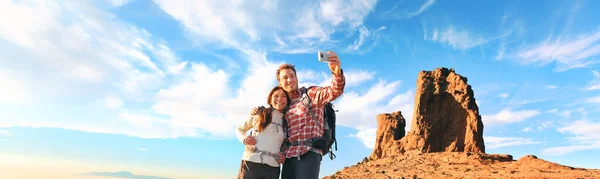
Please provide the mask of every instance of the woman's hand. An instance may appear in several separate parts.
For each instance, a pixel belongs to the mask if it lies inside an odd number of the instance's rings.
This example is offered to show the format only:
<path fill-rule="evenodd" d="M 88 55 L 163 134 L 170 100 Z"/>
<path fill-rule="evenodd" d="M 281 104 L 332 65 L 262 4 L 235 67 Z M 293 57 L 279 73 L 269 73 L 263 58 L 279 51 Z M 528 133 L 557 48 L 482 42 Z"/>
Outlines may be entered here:
<path fill-rule="evenodd" d="M 243 144 L 248 145 L 255 145 L 256 143 L 256 139 L 252 136 L 248 136 L 243 140 Z"/>
<path fill-rule="evenodd" d="M 279 152 L 278 155 L 277 162 L 281 164 L 283 164 L 284 163 L 286 158 L 285 159 L 285 154 L 284 156 L 283 152 Z"/>

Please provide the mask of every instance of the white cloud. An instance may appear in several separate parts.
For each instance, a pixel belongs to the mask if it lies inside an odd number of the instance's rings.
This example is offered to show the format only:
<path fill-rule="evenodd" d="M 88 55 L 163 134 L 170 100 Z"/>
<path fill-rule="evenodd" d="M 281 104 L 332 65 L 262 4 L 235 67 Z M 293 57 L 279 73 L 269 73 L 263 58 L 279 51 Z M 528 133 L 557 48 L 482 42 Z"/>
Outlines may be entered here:
<path fill-rule="evenodd" d="M 350 1 L 336 0 L 327 0 L 323 1 L 320 1 L 320 15 L 324 19 L 328 21 L 333 25 L 338 25 L 343 22 L 347 22 L 353 25 L 359 25 L 363 22 L 365 17 L 374 9 L 377 0 L 354 0 Z"/>
<path fill-rule="evenodd" d="M 594 78 L 594 79 L 588 83 L 588 84 L 583 90 L 587 91 L 596 90 L 600 90 L 600 73 L 598 71 L 594 70 L 592 71 Z"/>
<path fill-rule="evenodd" d="M 121 108 L 124 104 L 124 103 L 120 98 L 112 96 L 110 96 L 106 98 L 105 103 L 105 107 L 109 109 L 116 109 Z"/>
<path fill-rule="evenodd" d="M 10 131 L 8 130 L 0 130 L 0 136 L 11 136 L 12 135 Z"/>
<path fill-rule="evenodd" d="M 408 17 L 410 18 L 411 17 L 416 16 L 420 14 L 426 10 L 434 4 L 435 0 L 427 0 L 416 12 L 410 13 Z"/>
<path fill-rule="evenodd" d="M 526 132 L 524 133 L 531 132 L 533 129 L 531 127 L 527 127 L 523 129 L 522 128 L 521 132 Z"/>
<path fill-rule="evenodd" d="M 192 64 L 194 70 L 188 74 L 187 80 L 160 91 L 156 97 L 156 103 L 152 108 L 157 114 L 167 116 L 167 124 L 173 129 L 185 132 L 180 135 L 198 136 L 204 134 L 208 134 L 214 137 L 228 137 L 233 135 L 232 130 L 242 121 L 247 118 L 253 106 L 266 105 L 267 94 L 276 84 L 276 80 L 274 74 L 278 65 L 270 62 L 266 61 L 266 53 L 250 50 L 245 52 L 247 57 L 251 63 L 246 76 L 239 84 L 239 88 L 232 88 L 228 85 L 230 78 L 223 70 L 213 70 L 202 64 Z"/>
<path fill-rule="evenodd" d="M 559 156 L 579 151 L 596 149 L 600 149 L 600 143 L 594 143 L 596 144 L 588 145 L 590 144 L 582 145 L 576 145 L 564 146 L 554 147 L 543 149 L 541 153 L 544 155 L 555 156 Z"/>
<path fill-rule="evenodd" d="M 377 128 L 367 128 L 369 129 L 364 129 L 360 130 L 355 134 L 350 134 L 349 137 L 353 137 L 358 139 L 359 140 L 367 147 L 372 149 L 373 148 L 374 148 L 376 141 L 376 134 Z"/>
<path fill-rule="evenodd" d="M 91 96 L 90 92 L 101 91 L 96 89 L 102 85 L 114 87 L 133 97 L 142 99 L 162 84 L 170 68 L 181 63 L 177 58 L 167 58 L 162 54 L 169 54 L 171 50 L 162 43 L 157 41 L 146 31 L 122 22 L 112 14 L 100 10 L 87 2 L 79 2 L 65 4 L 53 1 L 35 1 L 38 3 L 14 3 L 10 1 L 1 1 L 0 10 L 4 15 L 0 15 L 0 38 L 6 40 L 0 43 L 9 43 L 15 45 L 16 50 L 2 49 L 0 53 L 7 54 L 7 58 L 20 58 L 22 66 L 11 64 L 2 64 L 22 73 L 35 77 L 34 79 L 17 79 L 34 86 L 29 89 L 38 89 L 30 93 L 45 93 L 63 96 L 71 96 L 77 94 Z M 38 81 L 53 81 L 48 83 Z"/>
<path fill-rule="evenodd" d="M 600 149 L 600 133 L 596 132 L 600 130 L 600 124 L 592 121 L 586 120 L 578 120 L 573 122 L 556 130 L 564 134 L 572 135 L 575 137 L 568 137 L 572 145 L 554 147 L 548 148 L 543 150 L 542 153 L 546 155 L 562 155 L 578 151 L 596 149 Z"/>
<path fill-rule="evenodd" d="M 586 144 L 600 142 L 600 133 L 596 132 L 600 129 L 600 123 L 596 123 L 588 120 L 580 120 L 573 122 L 566 126 L 559 128 L 557 131 L 562 133 L 575 135 L 575 137 L 569 138 L 575 142 L 583 143 Z"/>
<path fill-rule="evenodd" d="M 228 78 L 222 71 L 208 69 L 200 65 L 180 60 L 168 46 L 144 30 L 122 22 L 113 15 L 84 2 L 76 2 L 67 4 L 51 1 L 39 1 L 39 3 L 14 3 L 10 1 L 0 1 L 0 23 L 0 43 L 12 43 L 11 49 L 0 49 L 0 53 L 7 54 L 6 58 L 19 58 L 23 65 L 16 65 L 5 59 L 0 61 L 0 65 L 12 71 L 0 70 L 1 93 L 10 97 L 1 96 L 0 100 L 16 103 L 34 99 L 33 103 L 44 106 L 45 102 L 37 99 L 53 98 L 61 99 L 56 108 L 62 112 L 44 112 L 52 115 L 42 119 L 32 118 L 21 110 L 0 116 L 0 127 L 51 127 L 99 133 L 121 134 L 145 138 L 157 138 L 187 136 L 202 136 L 208 134 L 218 135 L 231 133 L 234 124 L 246 117 L 252 106 L 262 104 L 268 91 L 274 84 L 274 68 L 266 62 L 266 54 L 249 50 L 242 51 L 245 59 L 253 62 L 248 77 L 243 81 L 236 97 L 234 89 L 238 86 L 227 86 Z M 135 110 L 123 109 L 125 101 L 148 102 L 155 102 L 153 108 Z M 72 106 L 67 100 L 80 97 L 77 101 L 91 102 L 94 106 Z M 65 116 L 64 114 L 78 112 L 89 114 L 84 117 L 80 115 Z M 166 78 L 172 78 L 174 84 L 167 85 Z M 30 94 L 43 96 L 40 98 L 32 98 Z M 33 105 L 23 109 L 36 110 Z M 101 107 L 120 110 L 109 111 Z M 220 110 L 210 111 L 220 106 Z M 171 106 L 182 107 L 177 110 Z M 231 105 L 223 100 L 230 100 Z M 12 17 L 23 17 L 18 20 Z"/>
<path fill-rule="evenodd" d="M 538 115 L 541 113 L 537 110 L 527 110 L 513 111 L 510 109 L 506 108 L 495 114 L 489 115 L 482 115 L 482 120 L 486 126 L 489 126 L 506 124 L 519 122 Z"/>
<path fill-rule="evenodd" d="M 366 81 L 371 80 L 376 72 L 371 72 L 364 70 L 356 70 L 358 71 L 353 71 L 345 72 L 346 84 L 347 87 L 350 87 L 359 85 Z"/>
<path fill-rule="evenodd" d="M 237 49 L 249 47 L 259 44 L 268 48 L 277 47 L 274 51 L 286 53 L 301 53 L 314 52 L 319 49 L 329 49 L 334 43 L 331 38 L 332 34 L 345 30 L 353 31 L 361 26 L 365 18 L 375 8 L 376 0 L 354 0 L 348 1 L 336 0 L 314 1 L 304 1 L 296 3 L 262 2 L 258 3 L 237 1 L 233 3 L 221 1 L 194 1 L 176 2 L 161 0 L 154 0 L 165 12 L 173 17 L 183 25 L 188 33 L 192 35 L 193 39 L 203 39 L 197 42 L 207 48 L 214 46 L 218 48 L 232 48 Z"/>
<path fill-rule="evenodd" d="M 591 97 L 586 100 L 588 103 L 595 103 L 600 104 L 600 96 L 594 96 L 596 97 Z"/>
<path fill-rule="evenodd" d="M 554 40 L 550 38 L 536 45 L 531 46 L 528 48 L 522 49 L 516 53 L 516 57 L 521 59 L 519 62 L 526 64 L 546 65 L 555 61 L 556 65 L 555 71 L 565 71 L 571 69 L 585 67 L 597 62 L 591 58 L 600 55 L 600 29 L 599 31 L 589 34 L 581 34 L 569 37 L 563 36 L 559 37 Z"/>
<path fill-rule="evenodd" d="M 335 106 L 339 109 L 339 118 L 345 120 L 339 120 L 338 124 L 343 126 L 352 127 L 360 130 L 377 127 L 376 116 L 382 113 L 389 113 L 397 111 L 402 111 L 402 115 L 406 120 L 407 126 L 406 130 L 410 129 L 410 122 L 412 118 L 414 106 L 414 92 L 410 90 L 404 93 L 398 94 L 396 92 L 400 84 L 400 81 L 388 82 L 380 80 L 379 82 L 372 86 L 369 90 L 362 94 L 352 91 L 346 91 L 343 96 L 334 102 Z"/>
<path fill-rule="evenodd" d="M 149 149 L 145 148 L 140 148 L 139 150 L 143 152 L 149 151 Z"/>
<path fill-rule="evenodd" d="M 318 85 L 319 86 L 330 86 L 332 78 L 331 76 L 331 72 L 327 72 L 322 71 L 318 73 L 312 70 L 299 70 L 298 69 L 299 87 L 304 86 Z M 366 70 L 349 70 L 344 72 L 346 83 L 346 87 L 352 87 L 360 85 L 367 81 L 371 80 L 376 73 L 377 72 L 370 72 Z"/>
<path fill-rule="evenodd" d="M 518 146 L 532 144 L 538 144 L 542 142 L 536 141 L 534 141 L 534 140 L 530 138 L 510 137 L 501 137 L 489 136 L 485 136 L 484 138 L 486 149 L 494 149 L 504 147 L 514 146 Z"/>
<path fill-rule="evenodd" d="M 0 104 L 4 103 L 11 104 L 24 104 L 32 100 L 31 94 L 28 92 L 26 84 L 16 78 L 17 75 L 12 73 L 9 70 L 5 71 L 2 69 L 0 69 L 0 87 L 0 100 Z"/>
<path fill-rule="evenodd" d="M 388 19 L 393 19 L 400 20 L 413 17 L 418 15 L 424 12 L 432 6 L 435 2 L 435 0 L 426 0 L 416 11 L 412 12 L 402 11 L 398 9 L 400 5 L 396 5 L 382 14 L 382 16 Z"/>
<path fill-rule="evenodd" d="M 387 28 L 386 26 L 382 26 L 373 32 L 371 32 L 363 25 L 362 26 L 358 27 L 359 33 L 359 38 L 355 40 L 353 44 L 349 45 L 345 50 L 345 52 L 353 53 L 358 54 L 362 54 L 370 51 L 379 44 L 382 37 L 382 31 L 386 29 Z M 369 47 L 363 48 L 363 44 L 367 43 L 368 41 L 371 45 Z"/>
<path fill-rule="evenodd" d="M 497 54 L 495 58 L 498 60 L 502 60 L 504 58 L 506 49 L 506 44 L 507 43 L 503 42 L 498 50 Z"/>
<path fill-rule="evenodd" d="M 114 6 L 122 6 L 130 2 L 130 0 L 109 0 L 110 3 Z"/>
<path fill-rule="evenodd" d="M 503 93 L 499 95 L 500 97 L 505 99 L 509 97 L 509 94 L 507 93 Z"/>
<path fill-rule="evenodd" d="M 550 113 L 558 116 L 562 118 L 560 119 L 569 119 L 572 115 L 573 113 L 578 112 L 582 112 L 583 110 L 583 108 L 575 109 L 563 110 L 559 110 L 555 108 L 548 111 Z"/>
<path fill-rule="evenodd" d="M 554 124 L 554 121 L 548 121 L 544 122 L 538 126 L 538 131 L 540 131 L 549 127 Z"/>
<path fill-rule="evenodd" d="M 545 89 L 556 89 L 559 87 L 555 85 L 546 85 L 545 87 L 544 85 Z"/>
<path fill-rule="evenodd" d="M 477 36 L 465 30 L 461 31 L 452 26 L 451 26 L 441 30 L 439 30 L 436 28 L 433 29 L 432 34 L 430 39 L 427 39 L 428 34 L 425 34 L 425 40 L 429 40 L 440 43 L 449 45 L 456 49 L 463 49 L 461 50 L 469 49 L 476 46 L 482 45 L 494 39 L 487 39 L 483 37 Z M 427 33 L 427 31 L 424 32 Z"/>

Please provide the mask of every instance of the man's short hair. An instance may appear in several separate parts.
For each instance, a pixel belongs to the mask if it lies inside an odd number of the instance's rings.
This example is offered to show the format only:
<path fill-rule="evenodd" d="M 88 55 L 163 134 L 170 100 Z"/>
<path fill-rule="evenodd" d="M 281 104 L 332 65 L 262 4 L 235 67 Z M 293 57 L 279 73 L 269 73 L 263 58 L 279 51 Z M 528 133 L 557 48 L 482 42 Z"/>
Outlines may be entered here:
<path fill-rule="evenodd" d="M 289 69 L 293 70 L 295 76 L 297 77 L 296 73 L 295 66 L 287 63 L 283 63 L 285 64 L 280 65 L 276 71 L 276 77 L 279 82 L 279 75 L 281 70 L 285 69 Z"/>

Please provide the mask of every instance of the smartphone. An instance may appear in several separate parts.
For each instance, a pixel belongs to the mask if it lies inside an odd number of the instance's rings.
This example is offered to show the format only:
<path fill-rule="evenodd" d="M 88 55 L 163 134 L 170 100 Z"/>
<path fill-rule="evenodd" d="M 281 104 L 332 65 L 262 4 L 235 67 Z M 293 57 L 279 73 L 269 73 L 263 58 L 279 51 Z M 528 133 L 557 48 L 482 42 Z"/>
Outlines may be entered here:
<path fill-rule="evenodd" d="M 322 62 L 328 63 L 329 62 L 328 58 L 331 54 L 327 52 L 319 51 L 318 52 L 318 59 L 321 63 Z"/>

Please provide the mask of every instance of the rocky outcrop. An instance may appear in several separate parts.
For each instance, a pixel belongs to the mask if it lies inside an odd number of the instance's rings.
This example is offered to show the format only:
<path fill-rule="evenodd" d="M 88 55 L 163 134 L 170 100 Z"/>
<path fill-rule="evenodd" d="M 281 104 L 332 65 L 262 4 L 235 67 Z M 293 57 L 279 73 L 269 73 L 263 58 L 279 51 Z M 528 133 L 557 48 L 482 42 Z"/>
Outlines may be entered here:
<path fill-rule="evenodd" d="M 470 152 L 485 153 L 485 149 L 483 137 L 483 125 L 471 86 L 467 84 L 467 78 L 455 73 L 454 69 L 438 68 L 432 71 L 421 71 L 418 76 L 415 100 L 415 109 L 410 131 L 400 142 L 399 148 L 400 152 L 411 150 L 421 150 L 425 152 Z"/>
<path fill-rule="evenodd" d="M 398 153 L 397 148 L 398 142 L 405 134 L 405 128 L 406 124 L 405 120 L 400 111 L 389 114 L 380 114 L 377 116 L 378 126 L 376 137 L 376 141 L 374 149 L 371 155 L 371 158 L 380 158 L 390 156 Z"/>

